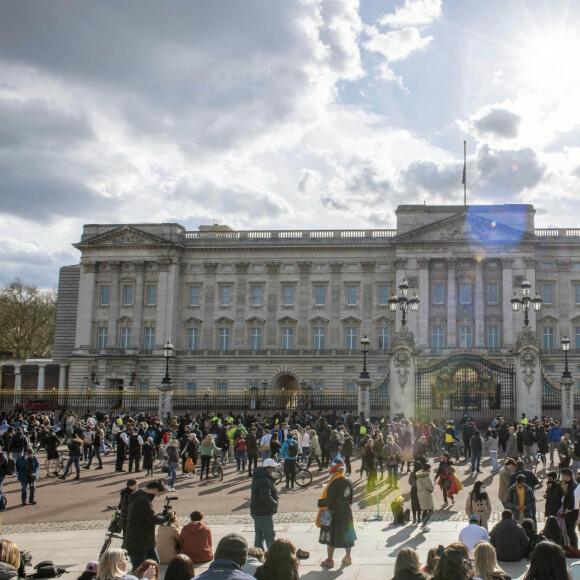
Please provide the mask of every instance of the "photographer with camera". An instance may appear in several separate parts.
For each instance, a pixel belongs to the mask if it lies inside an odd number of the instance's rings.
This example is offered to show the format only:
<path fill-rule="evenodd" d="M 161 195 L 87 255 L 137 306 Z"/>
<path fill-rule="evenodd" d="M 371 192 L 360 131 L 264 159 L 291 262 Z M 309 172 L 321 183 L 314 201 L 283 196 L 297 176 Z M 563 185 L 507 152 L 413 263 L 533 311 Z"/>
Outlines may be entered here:
<path fill-rule="evenodd" d="M 129 497 L 129 506 L 127 516 L 127 526 L 123 546 L 127 551 L 131 560 L 132 568 L 137 568 L 145 559 L 152 559 L 159 563 L 159 557 L 156 549 L 155 536 L 155 527 L 174 520 L 175 515 L 167 501 L 162 514 L 156 514 L 151 502 L 161 493 L 165 491 L 165 487 L 162 481 L 152 481 L 147 483 L 144 489 L 140 489 L 132 493 Z"/>

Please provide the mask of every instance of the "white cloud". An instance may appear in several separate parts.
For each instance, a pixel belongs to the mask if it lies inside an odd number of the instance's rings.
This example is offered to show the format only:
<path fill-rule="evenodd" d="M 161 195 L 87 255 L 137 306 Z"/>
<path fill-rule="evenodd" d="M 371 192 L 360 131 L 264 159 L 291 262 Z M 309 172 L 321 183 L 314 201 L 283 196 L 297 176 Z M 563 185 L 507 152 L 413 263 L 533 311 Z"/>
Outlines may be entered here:
<path fill-rule="evenodd" d="M 418 26 L 427 25 L 441 17 L 442 11 L 442 0 L 405 0 L 404 5 L 395 7 L 395 13 L 388 13 L 381 16 L 378 22 L 383 26 L 387 25 L 401 27 L 412 25 Z"/>

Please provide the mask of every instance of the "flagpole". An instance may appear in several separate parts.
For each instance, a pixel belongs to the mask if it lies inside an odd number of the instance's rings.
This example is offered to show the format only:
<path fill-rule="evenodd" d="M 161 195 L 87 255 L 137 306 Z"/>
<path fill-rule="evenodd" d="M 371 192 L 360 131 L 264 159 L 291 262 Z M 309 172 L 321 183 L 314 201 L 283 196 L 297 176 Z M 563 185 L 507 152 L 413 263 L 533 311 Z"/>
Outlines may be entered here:
<path fill-rule="evenodd" d="M 466 141 L 464 141 L 464 163 L 463 176 L 464 196 L 464 205 L 466 205 L 466 154 Z"/>

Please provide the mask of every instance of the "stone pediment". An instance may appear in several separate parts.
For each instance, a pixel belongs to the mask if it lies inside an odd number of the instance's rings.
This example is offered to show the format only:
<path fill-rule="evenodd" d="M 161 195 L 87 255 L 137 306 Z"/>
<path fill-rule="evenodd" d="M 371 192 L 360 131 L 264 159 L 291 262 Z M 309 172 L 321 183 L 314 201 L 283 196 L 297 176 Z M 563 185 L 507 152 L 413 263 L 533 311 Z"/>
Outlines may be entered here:
<path fill-rule="evenodd" d="M 106 247 L 147 247 L 172 246 L 172 242 L 155 235 L 143 231 L 133 226 L 127 225 L 122 225 L 105 233 L 96 235 L 88 239 L 73 245 L 76 248 L 82 250 Z"/>
<path fill-rule="evenodd" d="M 361 320 L 357 318 L 351 316 L 341 319 L 341 323 L 346 324 L 360 324 L 361 322 Z"/>
<path fill-rule="evenodd" d="M 550 315 L 545 315 L 538 319 L 537 318 L 537 322 L 543 325 L 556 325 L 558 321 L 558 319 Z"/>
<path fill-rule="evenodd" d="M 393 321 L 389 318 L 385 316 L 382 316 L 375 318 L 373 321 L 374 324 L 391 324 Z"/>
<path fill-rule="evenodd" d="M 194 324 L 202 324 L 202 320 L 198 318 L 192 316 L 185 319 L 184 323 Z"/>
<path fill-rule="evenodd" d="M 329 320 L 325 318 L 320 316 L 318 316 L 311 318 L 309 321 L 310 324 L 318 324 L 325 325 L 329 323 Z"/>
<path fill-rule="evenodd" d="M 233 320 L 227 317 L 223 316 L 218 318 L 214 321 L 215 323 L 216 324 L 233 324 L 234 322 Z"/>
<path fill-rule="evenodd" d="M 535 235 L 502 223 L 498 221 L 475 215 L 470 215 L 463 213 L 445 218 L 392 238 L 393 243 L 411 242 L 416 243 L 428 243 L 432 242 L 443 243 L 481 243 L 487 245 L 496 245 L 500 246 L 538 241 Z"/>
<path fill-rule="evenodd" d="M 245 320 L 246 324 L 262 325 L 266 322 L 265 321 L 264 319 L 257 316 L 253 316 Z"/>
<path fill-rule="evenodd" d="M 297 323 L 297 320 L 293 318 L 288 316 L 284 316 L 276 321 L 280 324 L 288 324 L 293 325 Z"/>

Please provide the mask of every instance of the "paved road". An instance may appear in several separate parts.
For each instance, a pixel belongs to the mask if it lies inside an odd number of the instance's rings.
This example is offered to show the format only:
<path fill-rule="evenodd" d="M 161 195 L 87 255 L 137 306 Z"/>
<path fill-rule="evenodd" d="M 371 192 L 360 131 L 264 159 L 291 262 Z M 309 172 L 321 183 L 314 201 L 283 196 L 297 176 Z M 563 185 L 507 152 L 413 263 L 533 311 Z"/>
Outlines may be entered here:
<path fill-rule="evenodd" d="M 40 470 L 43 476 L 37 484 L 37 506 L 20 506 L 20 487 L 15 477 L 7 477 L 2 488 L 8 497 L 8 508 L 2 515 L 2 524 L 44 524 L 48 526 L 57 522 L 69 523 L 76 528 L 102 526 L 102 522 L 111 516 L 106 505 L 117 505 L 120 491 L 131 474 L 114 473 L 114 456 L 104 458 L 104 470 L 98 471 L 81 469 L 81 479 L 74 482 L 70 476 L 66 481 L 46 478 L 44 470 Z M 212 479 L 200 483 L 198 478 L 179 478 L 175 486 L 177 491 L 170 494 L 179 498 L 174 504 L 178 514 L 185 521 L 189 513 L 195 509 L 203 510 L 215 523 L 240 522 L 249 521 L 250 479 L 246 473 L 236 472 L 235 464 L 227 464 L 223 482 Z M 280 521 L 289 522 L 311 522 L 316 511 L 317 501 L 328 478 L 328 471 L 320 472 L 314 467 L 312 484 L 306 489 L 285 490 L 281 484 Z M 378 512 L 389 519 L 388 504 L 400 493 L 409 505 L 408 475 L 404 474 L 399 480 L 400 490 L 388 489 L 383 481 L 376 491 L 369 494 L 365 490 L 366 481 L 359 476 L 360 460 L 354 460 L 352 478 L 356 491 L 354 509 L 356 518 L 360 521 L 377 512 L 377 497 L 379 502 Z M 462 520 L 466 494 L 477 479 L 470 473 L 466 473 L 466 464 L 459 463 L 458 474 L 465 487 L 456 500 L 455 505 L 441 510 L 442 498 L 441 492 L 437 486 L 435 492 L 435 505 L 438 510 L 433 521 Z M 498 478 L 492 475 L 489 459 L 485 458 L 482 464 L 483 475 L 477 476 L 484 480 L 491 496 L 495 520 L 502 508 L 497 498 Z M 149 480 L 142 472 L 136 475 L 140 483 Z M 38 456 L 42 467 L 45 455 L 42 451 Z M 543 512 L 543 499 L 538 504 L 538 513 Z M 156 503 L 161 512 L 162 499 L 157 499 Z M 431 464 L 436 465 L 439 458 L 431 458 Z M 538 491 L 535 496 L 540 500 L 543 491 Z"/>

